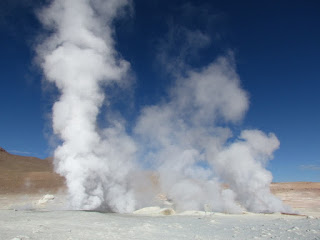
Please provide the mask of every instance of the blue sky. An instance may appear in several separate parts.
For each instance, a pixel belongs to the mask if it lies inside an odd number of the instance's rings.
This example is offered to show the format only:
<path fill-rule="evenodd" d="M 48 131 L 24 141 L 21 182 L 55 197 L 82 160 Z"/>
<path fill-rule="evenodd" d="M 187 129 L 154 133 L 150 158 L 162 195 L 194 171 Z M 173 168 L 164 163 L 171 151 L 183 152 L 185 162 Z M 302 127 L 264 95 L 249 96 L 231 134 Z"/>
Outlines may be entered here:
<path fill-rule="evenodd" d="M 165 95 L 173 75 L 167 72 L 159 59 L 164 48 L 168 50 L 167 60 L 181 55 L 188 67 L 196 68 L 204 66 L 219 56 L 230 52 L 234 54 L 236 66 L 243 87 L 250 95 L 250 107 L 243 121 L 233 127 L 235 132 L 247 128 L 251 129 L 256 128 L 266 132 L 274 132 L 281 142 L 280 149 L 275 152 L 275 157 L 268 166 L 274 176 L 274 181 L 320 181 L 320 142 L 318 138 L 320 131 L 320 90 L 320 29 L 320 1 L 162 1 L 134 1 L 132 14 L 115 22 L 117 49 L 123 57 L 130 62 L 132 73 L 135 77 L 134 90 L 130 99 L 134 103 L 127 109 L 124 104 L 119 103 L 118 107 L 122 108 L 129 121 L 135 122 L 136 114 L 142 106 L 159 102 Z M 51 91 L 43 90 L 41 71 L 34 65 L 34 47 L 41 32 L 40 25 L 34 17 L 34 11 L 43 3 L 39 1 L 13 1 L 5 0 L 0 3 L 0 45 L 1 49 L 0 64 L 1 83 L 0 92 L 0 146 L 15 154 L 28 155 L 44 158 L 51 154 L 50 141 L 50 120 L 49 115 L 54 96 Z M 210 37 L 210 41 L 190 47 L 183 38 L 186 31 L 200 31 Z"/>

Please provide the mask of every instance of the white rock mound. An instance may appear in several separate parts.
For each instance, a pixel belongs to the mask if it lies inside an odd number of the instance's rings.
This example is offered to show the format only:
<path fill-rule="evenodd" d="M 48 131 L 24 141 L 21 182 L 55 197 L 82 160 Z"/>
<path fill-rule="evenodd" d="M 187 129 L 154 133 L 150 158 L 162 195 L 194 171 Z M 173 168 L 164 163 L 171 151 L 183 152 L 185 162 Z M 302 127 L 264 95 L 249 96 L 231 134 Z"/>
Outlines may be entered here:
<path fill-rule="evenodd" d="M 133 212 L 133 214 L 144 215 L 174 215 L 177 213 L 171 208 L 161 208 L 157 206 L 153 206 L 155 207 L 148 207 L 137 210 Z"/>
<path fill-rule="evenodd" d="M 38 199 L 37 205 L 43 205 L 49 202 L 54 200 L 55 198 L 55 196 L 53 195 L 48 194 L 44 195 L 39 201 Z"/>

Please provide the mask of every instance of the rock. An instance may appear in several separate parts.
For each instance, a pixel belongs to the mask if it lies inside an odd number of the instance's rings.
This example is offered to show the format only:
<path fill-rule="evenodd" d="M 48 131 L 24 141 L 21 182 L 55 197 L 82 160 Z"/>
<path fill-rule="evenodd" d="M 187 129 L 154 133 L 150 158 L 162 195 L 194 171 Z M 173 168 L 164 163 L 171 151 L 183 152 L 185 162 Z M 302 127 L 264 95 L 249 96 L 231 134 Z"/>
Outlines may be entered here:
<path fill-rule="evenodd" d="M 132 213 L 137 214 L 146 214 L 146 215 L 150 214 L 154 214 L 159 212 L 161 208 L 157 206 L 153 206 L 155 207 L 147 207 L 140 209 L 137 210 Z"/>
<path fill-rule="evenodd" d="M 163 208 L 165 209 L 161 209 L 161 212 L 160 210 L 159 214 L 164 215 L 174 215 L 175 213 L 175 211 L 171 208 Z"/>
<path fill-rule="evenodd" d="M 171 208 L 161 208 L 157 206 L 153 207 L 148 207 L 137 210 L 133 212 L 134 214 L 151 215 L 174 215 L 176 212 Z"/>
<path fill-rule="evenodd" d="M 37 204 L 39 205 L 44 204 L 50 201 L 54 200 L 55 196 L 53 195 L 48 194 L 44 195 L 40 200 L 38 200 Z"/>
<path fill-rule="evenodd" d="M 18 236 L 12 239 L 13 240 L 26 240 L 31 238 L 27 236 L 26 236 Z"/>
<path fill-rule="evenodd" d="M 7 151 L 1 147 L 0 148 L 0 152 L 4 152 L 7 153 Z"/>

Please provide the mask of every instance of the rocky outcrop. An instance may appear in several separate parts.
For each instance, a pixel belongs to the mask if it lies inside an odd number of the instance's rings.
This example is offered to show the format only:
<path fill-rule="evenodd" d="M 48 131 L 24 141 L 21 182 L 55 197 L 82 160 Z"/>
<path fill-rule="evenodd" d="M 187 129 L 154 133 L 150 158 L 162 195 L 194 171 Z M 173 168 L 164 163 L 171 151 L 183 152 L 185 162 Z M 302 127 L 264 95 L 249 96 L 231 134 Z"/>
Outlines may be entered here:
<path fill-rule="evenodd" d="M 7 151 L 1 147 L 0 148 L 0 152 L 6 152 L 7 154 Z"/>

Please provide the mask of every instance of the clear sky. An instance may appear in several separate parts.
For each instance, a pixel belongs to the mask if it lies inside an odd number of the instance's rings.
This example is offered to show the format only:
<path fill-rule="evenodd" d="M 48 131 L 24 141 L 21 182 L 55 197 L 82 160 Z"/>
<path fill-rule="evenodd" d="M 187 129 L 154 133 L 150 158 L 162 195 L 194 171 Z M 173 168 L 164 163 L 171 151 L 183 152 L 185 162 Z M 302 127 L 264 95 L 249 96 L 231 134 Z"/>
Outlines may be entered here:
<path fill-rule="evenodd" d="M 131 98 L 132 106 L 124 111 L 128 120 L 133 122 L 142 106 L 159 102 L 164 96 L 171 81 L 172 75 L 166 71 L 163 62 L 181 58 L 183 63 L 189 67 L 196 68 L 204 66 L 219 56 L 232 52 L 242 86 L 250 95 L 250 107 L 242 122 L 232 127 L 235 132 L 248 128 L 256 128 L 266 132 L 274 132 L 281 143 L 268 167 L 274 175 L 274 181 L 320 181 L 320 111 L 319 107 L 320 101 L 320 2 L 316 0 L 301 1 L 182 1 L 138 0 L 133 2 L 131 16 L 127 16 L 117 21 L 115 36 L 117 49 L 124 59 L 130 62 L 132 74 L 135 78 L 135 84 Z M 0 95 L 0 146 L 12 153 L 45 158 L 51 154 L 50 141 L 50 111 L 54 98 L 53 92 L 44 89 L 41 72 L 34 63 L 34 49 L 42 31 L 34 13 L 45 1 L 3 0 L 0 4 L 0 72 L 1 76 Z M 192 44 L 185 39 L 188 33 L 203 33 L 204 38 L 197 38 Z M 126 108 L 119 102 L 119 108 Z"/>

